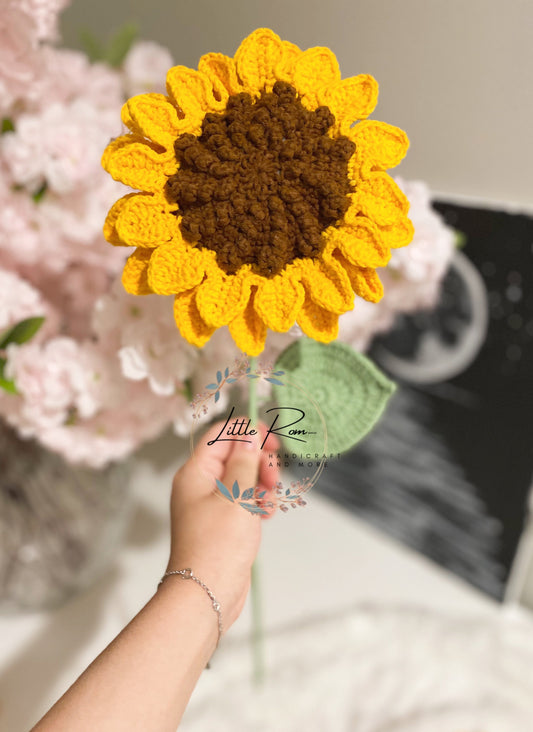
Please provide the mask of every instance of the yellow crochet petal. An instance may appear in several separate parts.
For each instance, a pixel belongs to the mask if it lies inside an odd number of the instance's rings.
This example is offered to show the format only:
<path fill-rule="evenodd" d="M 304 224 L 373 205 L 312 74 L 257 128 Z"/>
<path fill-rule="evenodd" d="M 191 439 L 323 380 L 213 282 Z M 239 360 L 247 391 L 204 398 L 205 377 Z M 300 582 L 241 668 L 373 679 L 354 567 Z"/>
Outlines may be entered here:
<path fill-rule="evenodd" d="M 243 84 L 252 95 L 256 95 L 265 88 L 270 90 L 276 80 L 275 73 L 276 68 L 282 58 L 284 50 L 282 42 L 278 35 L 268 28 L 260 28 L 243 40 L 235 55 L 235 61 L 238 75 Z"/>
<path fill-rule="evenodd" d="M 327 105 L 335 116 L 336 122 L 334 126 L 335 131 L 346 134 L 354 120 L 365 119 L 374 109 L 377 103 L 378 93 L 378 84 L 372 76 L 362 74 L 357 76 L 345 79 L 326 89 L 322 95 L 323 103 Z"/>
<path fill-rule="evenodd" d="M 412 241 L 414 234 L 414 227 L 410 219 L 405 216 L 389 226 L 378 227 L 380 230 L 384 239 L 389 247 L 394 248 L 400 248 L 407 245 Z"/>
<path fill-rule="evenodd" d="M 331 50 L 325 47 L 315 47 L 302 52 L 295 62 L 292 77 L 295 88 L 303 98 L 302 102 L 307 108 L 314 109 L 320 105 L 319 89 L 328 85 L 336 84 L 341 80 L 341 76 L 337 59 Z"/>
<path fill-rule="evenodd" d="M 356 187 L 355 193 L 351 195 L 352 203 L 355 208 L 380 226 L 389 226 L 406 217 L 409 207 L 408 199 L 390 176 L 383 172 L 373 172 L 366 178 L 359 181 Z"/>
<path fill-rule="evenodd" d="M 164 295 L 178 294 L 194 287 L 202 282 L 206 269 L 216 256 L 214 252 L 193 247 L 176 237 L 170 242 L 162 244 L 153 251 L 148 272 L 148 282 L 153 292 Z"/>
<path fill-rule="evenodd" d="M 124 125 L 129 128 L 130 131 L 142 136 L 142 134 L 137 126 L 135 121 L 132 118 L 128 109 L 127 103 L 122 106 L 121 113 L 121 119 Z"/>
<path fill-rule="evenodd" d="M 382 298 L 384 293 L 383 286 L 374 268 L 365 268 L 356 266 L 350 263 L 338 250 L 334 255 L 346 272 L 349 278 L 354 291 L 358 296 L 368 301 L 376 303 Z"/>
<path fill-rule="evenodd" d="M 136 95 L 128 100 L 123 107 L 122 118 L 124 123 L 128 125 L 134 132 L 138 132 L 162 146 L 168 150 L 173 150 L 174 141 L 183 130 L 183 122 L 178 117 L 176 109 L 164 95 L 155 93 Z"/>
<path fill-rule="evenodd" d="M 384 245 L 382 235 L 377 226 L 364 217 L 354 217 L 352 221 L 338 228 L 330 227 L 323 235 L 327 240 L 331 240 L 334 244 L 351 263 L 363 267 L 383 267 L 389 262 L 391 254 L 389 248 Z"/>
<path fill-rule="evenodd" d="M 116 201 L 108 212 L 103 229 L 103 233 L 106 240 L 113 245 L 123 246 L 127 244 L 119 236 L 116 229 L 116 223 L 119 216 L 130 198 L 136 195 L 135 193 L 130 193 Z"/>
<path fill-rule="evenodd" d="M 250 297 L 251 285 L 250 269 L 249 265 L 245 265 L 234 275 L 226 275 L 218 266 L 214 266 L 208 270 L 206 279 L 198 288 L 196 299 L 197 306 L 202 318 L 207 325 L 217 328 L 226 325 L 234 318 L 244 310 Z"/>
<path fill-rule="evenodd" d="M 364 120 L 357 124 L 345 134 L 356 144 L 356 151 L 350 162 L 361 167 L 363 161 L 367 161 L 373 167 L 384 170 L 394 167 L 399 164 L 404 157 L 409 147 L 409 141 L 404 131 L 387 123 L 371 120 Z"/>
<path fill-rule="evenodd" d="M 179 236 L 178 222 L 176 216 L 170 212 L 177 207 L 169 205 L 162 196 L 141 193 L 131 195 L 121 208 L 117 216 L 115 225 L 117 236 L 126 245 L 142 247 L 156 247 L 162 243 L 170 241 L 174 236 Z"/>
<path fill-rule="evenodd" d="M 126 148 L 134 142 L 143 142 L 143 137 L 137 134 L 127 133 L 129 134 L 122 135 L 112 139 L 106 147 L 102 155 L 101 162 L 102 167 L 107 171 L 107 167 L 110 161 L 117 152 L 124 148 Z"/>
<path fill-rule="evenodd" d="M 139 141 L 139 137 L 133 133 L 116 139 L 109 144 L 104 152 L 102 159 L 102 166 L 115 179 L 133 188 L 155 193 L 161 190 L 165 184 L 168 176 L 173 175 L 177 169 L 177 165 L 173 153 L 167 152 L 158 152 L 146 141 Z"/>
<path fill-rule="evenodd" d="M 229 324 L 229 331 L 239 349 L 250 356 L 258 356 L 263 350 L 267 332 L 267 327 L 256 311 L 254 305 L 254 291 L 252 291 L 247 305 L 244 311 L 235 317 Z"/>
<path fill-rule="evenodd" d="M 321 307 L 333 313 L 341 314 L 353 307 L 353 293 L 348 276 L 338 262 L 334 258 L 325 259 L 323 254 L 323 259 L 307 259 L 301 260 L 301 280 L 305 287 L 307 294 Z"/>
<path fill-rule="evenodd" d="M 200 58 L 198 66 L 198 70 L 206 76 L 212 85 L 215 96 L 219 95 L 220 101 L 227 101 L 228 96 L 243 91 L 243 88 L 238 78 L 235 63 L 232 58 L 220 53 L 208 53 Z"/>
<path fill-rule="evenodd" d="M 174 296 L 174 316 L 176 324 L 182 336 L 190 343 L 198 347 L 202 347 L 209 339 L 216 329 L 208 326 L 207 326 L 202 319 L 196 305 L 195 299 L 196 289 L 194 288 Z"/>
<path fill-rule="evenodd" d="M 183 131 L 196 135 L 200 134 L 202 121 L 206 113 L 210 111 L 221 111 L 225 105 L 215 97 L 213 87 L 206 75 L 198 71 L 182 66 L 175 66 L 168 71 L 166 80 L 167 92 L 178 109 L 178 114 L 182 119 Z"/>
<path fill-rule="evenodd" d="M 293 73 L 295 64 L 298 58 L 301 56 L 302 52 L 298 46 L 288 41 L 282 41 L 282 53 L 275 70 L 275 76 L 277 80 L 285 81 L 293 85 Z"/>
<path fill-rule="evenodd" d="M 320 342 L 327 343 L 337 338 L 338 332 L 338 315 L 330 312 L 317 305 L 307 294 L 297 318 L 298 324 L 306 335 Z"/>
<path fill-rule="evenodd" d="M 153 293 L 148 284 L 147 273 L 152 250 L 146 249 L 137 249 L 130 255 L 125 264 L 122 276 L 122 283 L 126 291 L 133 295 L 145 295 Z"/>
<path fill-rule="evenodd" d="M 255 308 L 260 317 L 271 330 L 279 332 L 285 332 L 295 323 L 297 315 L 302 306 L 305 295 L 304 289 L 298 278 L 298 271 L 290 266 L 279 274 L 269 279 L 263 279 L 260 283 L 255 298 Z"/>

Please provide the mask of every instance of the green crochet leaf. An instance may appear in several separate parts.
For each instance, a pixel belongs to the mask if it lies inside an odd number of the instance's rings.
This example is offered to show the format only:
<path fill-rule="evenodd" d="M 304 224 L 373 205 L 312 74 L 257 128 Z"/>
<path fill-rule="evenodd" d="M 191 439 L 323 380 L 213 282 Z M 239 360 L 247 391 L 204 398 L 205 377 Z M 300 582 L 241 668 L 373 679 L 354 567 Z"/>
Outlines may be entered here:
<path fill-rule="evenodd" d="M 395 392 L 395 385 L 367 358 L 346 344 L 335 342 L 326 345 L 307 338 L 301 338 L 286 349 L 278 358 L 275 365 L 275 369 L 283 369 L 286 373 L 284 386 L 273 385 L 273 392 L 278 406 L 296 407 L 304 411 L 305 416 L 298 426 L 317 435 L 305 435 L 306 444 L 299 447 L 309 452 L 324 453 L 324 430 L 319 414 L 311 399 L 316 403 L 321 412 L 327 428 L 327 453 L 340 453 L 349 450 L 371 431 L 381 416 L 390 397 Z M 294 449 L 296 444 L 289 438 L 285 440 L 286 446 Z"/>

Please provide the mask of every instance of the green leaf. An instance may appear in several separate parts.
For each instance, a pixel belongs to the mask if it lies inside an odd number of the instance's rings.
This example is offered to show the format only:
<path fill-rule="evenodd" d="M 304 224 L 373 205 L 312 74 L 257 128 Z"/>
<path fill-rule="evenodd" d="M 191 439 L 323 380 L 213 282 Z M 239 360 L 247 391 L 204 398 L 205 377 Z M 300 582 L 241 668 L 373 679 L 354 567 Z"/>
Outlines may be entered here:
<path fill-rule="evenodd" d="M 11 132 L 15 130 L 14 124 L 12 120 L 10 118 L 6 117 L 2 119 L 1 123 L 0 134 L 3 134 L 7 132 Z"/>
<path fill-rule="evenodd" d="M 101 42 L 92 32 L 87 29 L 82 29 L 79 34 L 81 45 L 86 54 L 91 62 L 95 62 L 104 60 L 105 52 Z"/>
<path fill-rule="evenodd" d="M 117 68 L 121 66 L 125 58 L 137 36 L 139 31 L 138 26 L 134 23 L 127 23 L 121 28 L 116 33 L 111 40 L 106 51 L 104 60 L 112 67 Z"/>
<path fill-rule="evenodd" d="M 368 434 L 378 421 L 395 389 L 395 385 L 367 358 L 344 343 L 334 342 L 326 345 L 307 338 L 301 338 L 286 349 L 278 358 L 275 365 L 276 369 L 284 369 L 286 374 L 284 386 L 273 385 L 273 392 L 278 405 L 302 410 L 305 416 L 291 429 L 304 430 L 309 434 L 297 434 L 304 442 L 296 442 L 288 436 L 289 427 L 277 433 L 288 447 L 315 453 L 339 453 L 349 450 Z M 286 424 L 296 418 L 286 417 L 290 412 L 282 411 L 277 425 Z M 326 427 L 325 433 L 322 418 Z"/>
<path fill-rule="evenodd" d="M 35 335 L 42 325 L 45 319 L 44 317 L 32 317 L 19 322 L 0 337 L 0 349 L 5 349 L 10 343 L 22 344 L 30 340 Z"/>
<path fill-rule="evenodd" d="M 4 371 L 6 363 L 6 359 L 0 357 L 0 388 L 7 392 L 11 394 L 17 394 L 17 390 L 15 384 L 13 380 L 6 379 L 4 375 Z"/>
<path fill-rule="evenodd" d="M 192 400 L 194 395 L 193 388 L 192 380 L 193 379 L 189 378 L 184 381 L 183 388 L 183 393 L 189 402 Z"/>
<path fill-rule="evenodd" d="M 46 182 L 46 180 L 40 187 L 32 196 L 32 198 L 35 203 L 39 203 L 41 201 L 45 194 L 47 190 L 48 186 Z"/>

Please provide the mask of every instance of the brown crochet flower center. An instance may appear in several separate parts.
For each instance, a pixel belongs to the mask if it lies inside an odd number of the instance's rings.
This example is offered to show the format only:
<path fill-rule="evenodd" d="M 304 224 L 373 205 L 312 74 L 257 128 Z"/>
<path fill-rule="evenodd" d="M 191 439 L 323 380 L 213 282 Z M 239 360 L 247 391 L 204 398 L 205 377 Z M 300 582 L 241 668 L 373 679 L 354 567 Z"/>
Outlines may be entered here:
<path fill-rule="evenodd" d="M 347 137 L 331 138 L 326 134 L 335 119 L 328 107 L 322 106 L 311 112 L 303 107 L 294 88 L 287 83 L 277 82 L 271 92 L 263 91 L 256 101 L 247 92 L 230 96 L 224 113 L 205 115 L 200 137 L 185 133 L 175 140 L 175 152 L 180 168 L 167 182 L 166 193 L 168 199 L 178 204 L 182 235 L 188 241 L 216 252 L 218 265 L 227 273 L 235 273 L 242 264 L 250 263 L 254 272 L 271 278 L 296 258 L 320 256 L 324 243 L 321 233 L 343 216 L 349 205 L 348 193 L 353 191 L 346 166 L 356 147 Z"/>

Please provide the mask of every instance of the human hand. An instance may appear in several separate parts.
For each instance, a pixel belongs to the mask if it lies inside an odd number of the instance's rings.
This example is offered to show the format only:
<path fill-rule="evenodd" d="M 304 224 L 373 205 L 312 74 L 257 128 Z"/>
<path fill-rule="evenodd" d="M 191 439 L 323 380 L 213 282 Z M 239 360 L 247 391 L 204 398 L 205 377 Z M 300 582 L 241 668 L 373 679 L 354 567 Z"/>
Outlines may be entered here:
<path fill-rule="evenodd" d="M 268 492 L 263 500 L 268 500 L 270 491 L 279 479 L 278 467 L 269 466 L 268 452 L 279 450 L 278 439 L 271 433 L 261 451 L 260 447 L 266 433 L 264 425 L 260 425 L 260 437 L 251 444 L 231 441 L 206 444 L 219 434 L 222 426 L 221 422 L 213 426 L 199 441 L 193 454 L 174 476 L 171 500 L 171 551 L 167 570 L 190 568 L 210 588 L 221 605 L 224 631 L 231 626 L 242 610 L 250 585 L 251 568 L 259 548 L 261 535 L 261 517 L 224 498 L 216 487 L 215 477 L 231 488 L 236 479 L 242 491 L 257 485 Z"/>

